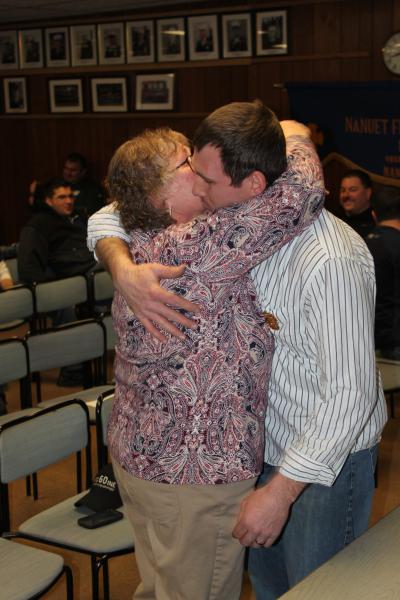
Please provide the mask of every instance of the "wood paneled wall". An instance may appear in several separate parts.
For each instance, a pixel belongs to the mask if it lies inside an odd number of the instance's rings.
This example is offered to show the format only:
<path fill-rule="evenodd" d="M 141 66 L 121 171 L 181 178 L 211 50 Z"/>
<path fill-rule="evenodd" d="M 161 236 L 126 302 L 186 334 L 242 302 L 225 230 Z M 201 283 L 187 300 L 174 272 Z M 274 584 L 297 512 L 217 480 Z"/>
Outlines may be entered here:
<path fill-rule="evenodd" d="M 231 101 L 251 100 L 258 97 L 275 110 L 282 119 L 290 116 L 287 95 L 283 86 L 285 81 L 386 80 L 393 78 L 382 63 L 381 50 L 386 38 L 400 28 L 400 0 L 295 0 L 255 3 L 222 0 L 218 3 L 210 2 L 201 11 L 196 4 L 190 14 L 245 11 L 288 8 L 289 55 L 276 57 L 255 57 L 247 59 L 153 65 L 132 65 L 86 69 L 50 69 L 19 71 L 11 74 L 27 76 L 30 114 L 13 116 L 0 115 L 0 163 L 1 167 L 0 188 L 0 243 L 7 243 L 18 239 L 20 228 L 30 216 L 26 201 L 29 182 L 34 178 L 41 180 L 60 173 L 65 155 L 71 151 L 79 151 L 88 157 L 94 178 L 103 179 L 110 156 L 120 143 L 144 128 L 167 124 L 190 135 L 203 117 L 218 106 Z M 82 77 L 85 91 L 89 91 L 89 77 L 110 74 L 128 76 L 131 98 L 135 72 L 150 72 L 154 70 L 176 73 L 177 83 L 176 111 L 169 113 L 147 113 L 54 115 L 48 113 L 48 78 L 68 76 Z M 119 19 L 168 16 L 166 11 L 162 13 L 141 13 L 117 15 Z M 105 17 L 94 17 L 86 22 L 100 22 Z M 182 6 L 175 14 L 189 14 Z M 41 23 L 35 22 L 35 26 L 48 26 L 55 23 Z M 0 76 L 10 76 L 10 72 L 1 72 Z M 107 17 L 108 23 L 116 19 Z"/>

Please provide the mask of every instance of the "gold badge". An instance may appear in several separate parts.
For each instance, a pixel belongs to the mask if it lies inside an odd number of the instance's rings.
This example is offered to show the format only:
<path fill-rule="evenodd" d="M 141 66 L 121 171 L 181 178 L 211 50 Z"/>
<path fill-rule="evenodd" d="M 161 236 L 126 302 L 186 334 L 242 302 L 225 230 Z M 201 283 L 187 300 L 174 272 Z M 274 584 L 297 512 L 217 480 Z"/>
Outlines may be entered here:
<path fill-rule="evenodd" d="M 278 320 L 274 314 L 267 312 L 263 312 L 265 320 L 269 327 L 273 330 L 277 330 L 279 329 L 279 325 Z"/>

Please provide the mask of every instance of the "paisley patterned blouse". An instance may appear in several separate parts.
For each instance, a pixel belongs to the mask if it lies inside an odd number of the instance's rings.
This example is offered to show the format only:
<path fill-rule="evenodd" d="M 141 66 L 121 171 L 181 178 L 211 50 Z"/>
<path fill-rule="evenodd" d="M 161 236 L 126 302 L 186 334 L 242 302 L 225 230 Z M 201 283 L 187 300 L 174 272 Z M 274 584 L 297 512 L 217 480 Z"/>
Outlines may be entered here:
<path fill-rule="evenodd" d="M 129 473 L 142 479 L 173 484 L 223 484 L 251 478 L 259 474 L 263 460 L 265 408 L 274 342 L 272 334 L 259 307 L 249 273 L 250 269 L 276 251 L 304 229 L 319 214 L 325 196 L 321 167 L 311 142 L 293 135 L 287 140 L 288 170 L 261 195 L 242 204 L 216 211 L 183 225 L 175 225 L 158 232 L 136 232 L 132 234 L 130 249 L 135 263 L 159 262 L 167 265 L 188 264 L 185 274 L 178 279 L 164 281 L 163 286 L 202 306 L 196 330 L 187 330 L 185 341 L 171 337 L 163 344 L 149 335 L 128 307 L 123 297 L 116 291 L 113 304 L 113 317 L 118 339 L 115 366 L 116 392 L 109 428 L 109 446 L 112 456 Z"/>

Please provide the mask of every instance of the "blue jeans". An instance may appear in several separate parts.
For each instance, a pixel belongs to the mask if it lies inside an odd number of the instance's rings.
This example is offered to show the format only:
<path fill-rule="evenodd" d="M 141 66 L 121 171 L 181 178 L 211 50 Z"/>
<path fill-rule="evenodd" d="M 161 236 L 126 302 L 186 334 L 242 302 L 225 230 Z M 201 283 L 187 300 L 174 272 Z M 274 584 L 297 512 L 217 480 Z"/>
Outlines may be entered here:
<path fill-rule="evenodd" d="M 276 543 L 271 548 L 250 549 L 248 563 L 249 574 L 258 600 L 274 600 L 280 596 L 366 530 L 368 526 L 374 489 L 374 477 L 377 455 L 377 445 L 375 447 L 357 452 L 349 456 L 332 487 L 315 484 L 309 485 L 293 505 L 288 521 L 282 534 Z M 257 486 L 266 482 L 274 472 L 275 467 L 265 464 Z"/>

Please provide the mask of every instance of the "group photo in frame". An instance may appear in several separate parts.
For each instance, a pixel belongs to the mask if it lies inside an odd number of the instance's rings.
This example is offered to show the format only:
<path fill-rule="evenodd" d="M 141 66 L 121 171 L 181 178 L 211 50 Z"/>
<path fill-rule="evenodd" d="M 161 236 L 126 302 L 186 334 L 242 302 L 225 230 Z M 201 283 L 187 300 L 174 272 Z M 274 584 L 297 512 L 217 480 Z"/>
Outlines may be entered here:
<path fill-rule="evenodd" d="M 23 77 L 16 77 L 12 78 L 3 78 L 4 105 L 5 113 L 14 114 L 23 113 L 27 113 L 27 100 L 26 79 Z"/>
<path fill-rule="evenodd" d="M 158 58 L 158 62 L 168 62 L 185 61 L 185 39 L 186 35 L 185 26 L 185 21 L 183 17 L 178 17 L 174 18 L 162 19 L 157 20 L 157 36 Z"/>
<path fill-rule="evenodd" d="M 119 77 L 115 78 L 109 77 L 104 78 L 93 78 L 91 81 L 92 112 L 127 112 L 128 108 L 127 91 L 127 81 L 125 77 Z"/>
<path fill-rule="evenodd" d="M 146 74 L 136 75 L 135 109 L 139 111 L 144 110 L 156 111 L 173 110 L 175 102 L 175 74 L 170 73 L 166 74 Z"/>
<path fill-rule="evenodd" d="M 223 58 L 243 57 L 247 57 L 252 56 L 252 41 L 251 18 L 251 13 L 239 13 L 237 14 L 227 14 L 222 16 Z"/>
<path fill-rule="evenodd" d="M 116 64 L 123 64 L 125 60 L 124 29 L 124 24 L 121 22 L 118 23 L 98 24 L 98 42 L 99 64 L 101 65 Z"/>
<path fill-rule="evenodd" d="M 96 29 L 95 25 L 83 25 L 81 26 L 72 26 L 70 29 L 71 55 L 71 62 L 72 66 L 89 66 L 97 64 L 97 50 Z"/>
<path fill-rule="evenodd" d="M 76 79 L 67 79 L 49 80 L 49 87 L 50 113 L 79 113 L 83 112 L 83 103 L 82 80 L 78 78 Z"/>
<path fill-rule="evenodd" d="M 188 18 L 189 53 L 190 61 L 198 60 L 219 59 L 219 46 L 217 20 L 217 15 L 201 15 Z"/>
<path fill-rule="evenodd" d="M 256 30 L 257 34 L 256 47 L 256 52 L 258 56 L 273 55 L 283 55 L 288 53 L 287 30 L 287 10 L 280 11 L 269 11 L 256 13 Z"/>
<path fill-rule="evenodd" d="M 141 63 L 154 62 L 155 58 L 154 45 L 154 22 L 151 20 L 143 20 L 141 21 L 131 21 L 126 23 L 126 51 L 127 63 Z"/>
<path fill-rule="evenodd" d="M 0 69 L 13 69 L 18 68 L 18 47 L 17 34 L 16 30 L 11 30 L 7 31 L 0 31 Z"/>
<path fill-rule="evenodd" d="M 70 60 L 69 36 L 67 27 L 56 27 L 45 29 L 46 66 L 59 67 L 69 66 Z"/>
<path fill-rule="evenodd" d="M 40 68 L 44 66 L 43 53 L 43 48 L 42 29 L 31 29 L 29 30 L 20 30 L 18 34 L 20 57 L 20 64 L 21 68 Z"/>

